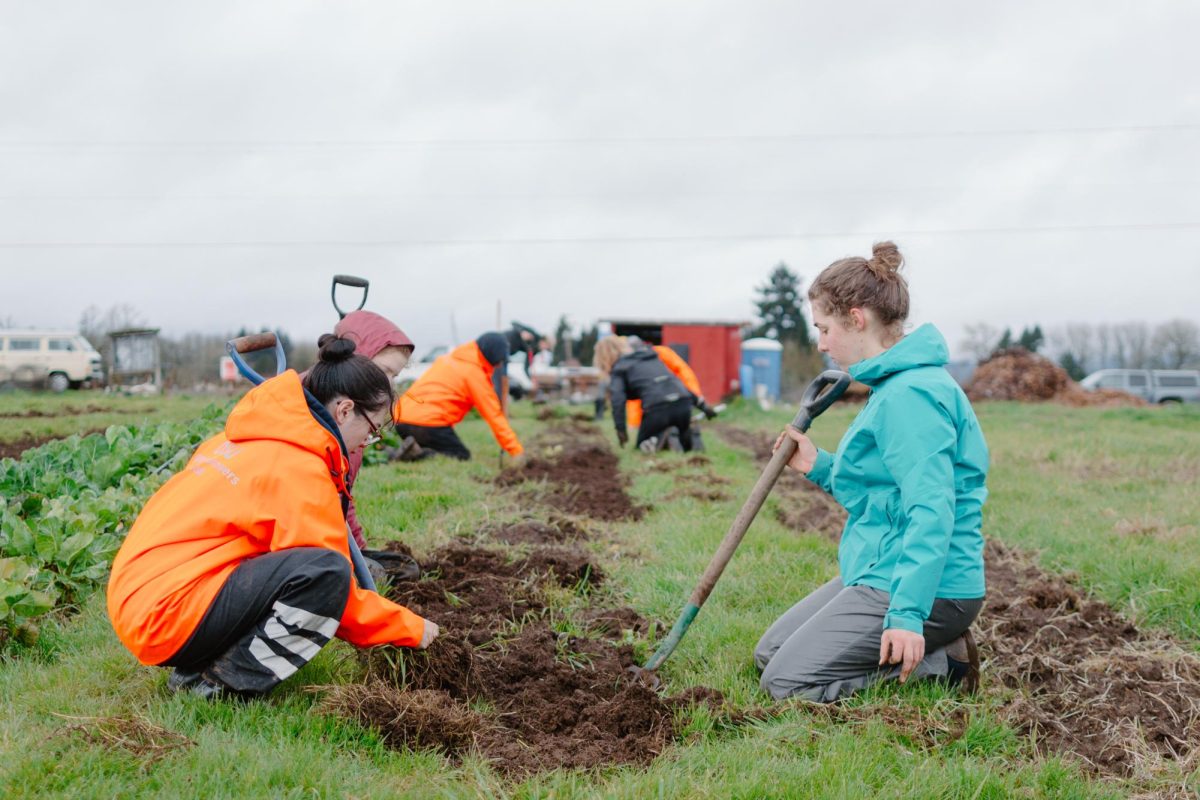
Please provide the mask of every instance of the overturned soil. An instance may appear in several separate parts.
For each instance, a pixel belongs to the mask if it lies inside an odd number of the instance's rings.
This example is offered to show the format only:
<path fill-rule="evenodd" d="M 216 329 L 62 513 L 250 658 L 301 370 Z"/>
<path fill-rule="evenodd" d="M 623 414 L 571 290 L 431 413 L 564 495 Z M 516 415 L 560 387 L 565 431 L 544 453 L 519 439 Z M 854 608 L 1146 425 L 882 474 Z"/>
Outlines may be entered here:
<path fill-rule="evenodd" d="M 978 365 L 966 390 L 968 397 L 974 401 L 991 399 L 1033 402 L 1047 401 L 1072 406 L 1097 406 L 1110 407 L 1146 405 L 1145 401 L 1128 393 L 1114 390 L 1086 390 L 1073 380 L 1063 368 L 1044 357 L 1020 347 L 1011 347 L 994 353 Z"/>
<path fill-rule="evenodd" d="M 391 598 L 439 624 L 444 632 L 427 651 L 372 651 L 369 684 L 331 689 L 324 702 L 325 709 L 374 727 L 394 746 L 436 747 L 457 760 L 469 752 L 478 753 L 502 773 L 520 775 L 558 768 L 588 768 L 611 764 L 647 764 L 676 737 L 676 710 L 695 703 L 724 708 L 718 692 L 699 699 L 686 695 L 662 697 L 626 670 L 635 662 L 627 636 L 645 633 L 649 624 L 631 608 L 588 609 L 574 625 L 554 625 L 543 596 L 546 586 L 561 586 L 583 591 L 603 580 L 603 573 L 578 549 L 539 546 L 523 557 L 511 558 L 503 551 L 455 544 L 441 548 L 422 561 L 423 578 L 416 583 L 400 584 L 391 590 Z M 555 629 L 584 630 L 584 636 Z"/>
<path fill-rule="evenodd" d="M 1109 606 L 1090 598 L 1066 578 L 1042 571 L 1017 551 L 991 541 L 987 548 L 988 600 L 975 628 L 980 629 L 985 679 L 1019 692 L 1007 709 L 1012 723 L 1033 735 L 1039 751 L 1073 754 L 1095 773 L 1123 778 L 1154 770 L 1161 761 L 1177 761 L 1186 773 L 1200 765 L 1200 658 L 1167 637 L 1143 633 Z"/>
<path fill-rule="evenodd" d="M 508 488 L 531 482 L 543 482 L 547 488 L 542 500 L 551 507 L 567 513 L 607 521 L 637 520 L 642 518 L 647 508 L 634 503 L 626 491 L 629 482 L 619 471 L 619 460 L 593 424 L 570 419 L 553 426 L 539 438 L 538 455 L 531 457 L 523 466 L 505 471 L 494 480 L 498 486 Z"/>
<path fill-rule="evenodd" d="M 129 408 L 107 407 L 91 404 L 85 407 L 67 406 L 49 411 L 37 409 L 28 409 L 21 411 L 0 413 L 0 419 L 54 418 L 68 416 L 78 416 L 94 414 L 127 414 L 148 415 L 156 411 L 154 407 L 133 409 Z"/>
<path fill-rule="evenodd" d="M 1028 734 L 1040 753 L 1073 756 L 1099 777 L 1148 778 L 1169 762 L 1176 762 L 1185 774 L 1200 766 L 1200 658 L 1167 636 L 1143 633 L 1108 605 L 1091 598 L 1067 577 L 1040 570 L 1026 554 L 993 541 L 985 549 L 988 590 L 986 606 L 973 627 L 979 634 L 985 685 L 1007 693 L 1002 705 L 1007 718 L 1018 729 Z M 777 515 L 789 528 L 839 537 L 846 518 L 844 509 L 812 483 L 786 471 L 775 488 L 783 501 Z M 759 460 L 770 458 L 771 437 L 726 426 L 719 429 L 726 440 L 753 451 Z M 964 725 L 954 723 L 938 728 L 936 739 L 961 735 Z"/>

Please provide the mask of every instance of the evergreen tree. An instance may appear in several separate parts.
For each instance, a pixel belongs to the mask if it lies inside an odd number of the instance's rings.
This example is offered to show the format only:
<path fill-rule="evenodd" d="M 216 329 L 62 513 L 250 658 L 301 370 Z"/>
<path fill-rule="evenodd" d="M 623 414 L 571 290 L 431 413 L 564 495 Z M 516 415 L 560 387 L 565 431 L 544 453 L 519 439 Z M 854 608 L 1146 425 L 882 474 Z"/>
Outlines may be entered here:
<path fill-rule="evenodd" d="M 1014 344 L 1012 336 L 1011 329 L 1006 327 L 1000 340 L 996 347 L 997 351 L 1005 350 L 1013 346 Z"/>
<path fill-rule="evenodd" d="M 568 353 L 568 343 L 574 344 L 570 342 L 571 336 L 571 327 L 565 314 L 560 316 L 554 332 L 553 364 L 564 364 L 569 356 L 573 357 L 575 348 L 573 345 Z"/>
<path fill-rule="evenodd" d="M 589 365 L 593 362 L 595 345 L 598 339 L 598 328 L 594 324 L 591 328 L 583 330 L 579 338 L 575 352 L 575 356 L 579 361 L 580 364 Z"/>
<path fill-rule="evenodd" d="M 754 302 L 761 323 L 751 332 L 753 336 L 772 338 L 781 342 L 792 341 L 805 348 L 811 347 L 807 321 L 802 306 L 801 279 L 781 261 L 772 271 L 766 283 L 756 288 L 758 297 Z"/>
<path fill-rule="evenodd" d="M 1064 353 L 1060 360 L 1060 365 L 1068 374 L 1073 380 L 1078 381 L 1083 379 L 1086 373 L 1083 368 L 1078 362 L 1072 353 L 1068 351 Z"/>
<path fill-rule="evenodd" d="M 1036 353 L 1041 345 L 1044 341 L 1044 337 L 1040 324 L 1030 328 L 1023 328 L 1022 332 L 1016 344 L 1022 347 L 1032 353 Z"/>

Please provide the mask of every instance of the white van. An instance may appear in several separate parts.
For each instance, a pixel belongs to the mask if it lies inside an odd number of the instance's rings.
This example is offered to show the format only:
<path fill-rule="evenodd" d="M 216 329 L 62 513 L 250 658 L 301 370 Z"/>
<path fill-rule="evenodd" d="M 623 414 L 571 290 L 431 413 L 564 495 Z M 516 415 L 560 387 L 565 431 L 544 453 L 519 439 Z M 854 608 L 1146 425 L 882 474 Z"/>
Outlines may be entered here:
<path fill-rule="evenodd" d="M 1091 373 L 1079 383 L 1084 389 L 1115 389 L 1129 393 L 1153 403 L 1186 402 L 1200 402 L 1200 370 L 1156 370 L 1104 369 Z"/>
<path fill-rule="evenodd" d="M 85 384 L 102 382 L 103 376 L 101 356 L 84 337 L 73 331 L 61 330 L 0 329 L 0 386 L 15 384 L 23 386 L 43 386 L 59 393 L 69 388 L 79 388 Z"/>

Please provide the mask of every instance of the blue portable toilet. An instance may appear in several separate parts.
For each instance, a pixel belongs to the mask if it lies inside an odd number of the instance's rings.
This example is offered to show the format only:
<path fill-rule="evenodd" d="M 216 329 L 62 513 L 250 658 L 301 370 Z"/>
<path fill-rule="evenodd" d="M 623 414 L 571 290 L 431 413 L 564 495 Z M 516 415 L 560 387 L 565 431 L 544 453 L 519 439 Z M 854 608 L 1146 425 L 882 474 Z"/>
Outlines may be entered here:
<path fill-rule="evenodd" d="M 742 342 L 742 359 L 739 375 L 743 397 L 752 398 L 758 396 L 758 385 L 766 386 L 765 393 L 770 400 L 778 400 L 781 393 L 782 356 L 783 346 L 777 341 L 766 338 L 752 338 Z"/>

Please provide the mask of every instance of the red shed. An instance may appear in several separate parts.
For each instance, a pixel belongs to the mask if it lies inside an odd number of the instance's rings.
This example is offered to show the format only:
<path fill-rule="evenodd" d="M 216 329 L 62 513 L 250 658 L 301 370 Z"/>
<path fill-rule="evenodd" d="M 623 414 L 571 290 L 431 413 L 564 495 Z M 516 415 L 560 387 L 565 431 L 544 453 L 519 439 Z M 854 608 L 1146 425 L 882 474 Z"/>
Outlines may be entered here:
<path fill-rule="evenodd" d="M 601 334 L 634 335 L 650 344 L 669 346 L 687 361 L 697 376 L 706 399 L 714 403 L 739 390 L 738 378 L 741 359 L 742 330 L 751 324 L 744 321 L 716 320 L 666 320 L 613 318 L 600 321 Z"/>

